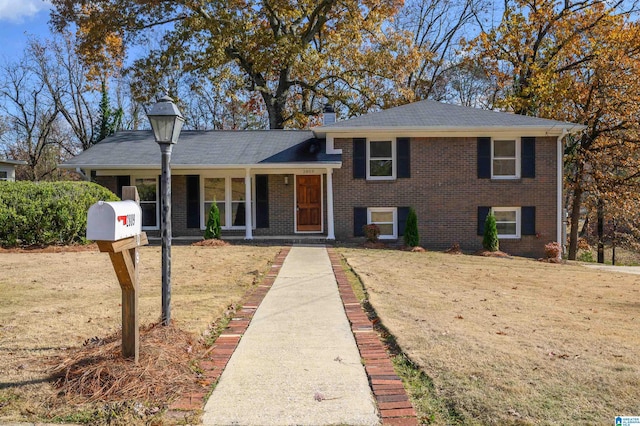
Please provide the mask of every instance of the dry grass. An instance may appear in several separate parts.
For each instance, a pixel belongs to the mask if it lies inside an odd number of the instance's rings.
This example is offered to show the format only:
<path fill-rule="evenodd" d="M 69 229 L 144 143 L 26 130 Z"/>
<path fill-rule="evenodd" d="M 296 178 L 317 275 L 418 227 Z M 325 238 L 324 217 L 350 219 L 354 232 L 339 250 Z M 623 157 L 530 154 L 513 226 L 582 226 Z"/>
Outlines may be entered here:
<path fill-rule="evenodd" d="M 340 249 L 348 262 L 362 279 L 372 305 L 405 352 L 433 381 L 436 396 L 448 410 L 448 417 L 440 423 L 483 424 L 611 424 L 616 415 L 638 415 L 640 408 L 638 385 L 640 381 L 640 357 L 636 354 L 640 343 L 640 276 L 591 270 L 578 265 L 547 264 L 525 259 L 502 259 L 432 253 L 416 253 L 380 250 Z M 432 413 L 422 413 L 427 419 Z"/>
<path fill-rule="evenodd" d="M 48 381 L 47 364 L 96 335 L 101 338 L 114 334 L 121 326 L 120 289 L 108 255 L 94 251 L 66 252 L 4 252 L 0 254 L 0 375 L 0 422 L 12 420 L 57 419 L 73 421 L 84 421 L 95 415 L 90 413 L 84 418 L 73 413 L 91 409 L 85 407 L 69 407 L 60 414 L 53 408 L 50 398 L 55 392 Z M 236 303 L 266 268 L 280 248 L 241 246 L 209 247 L 174 246 L 172 253 L 172 318 L 176 326 L 197 336 L 203 333 L 211 322 L 221 317 L 230 304 Z M 140 278 L 141 286 L 139 302 L 140 324 L 154 323 L 159 319 L 161 304 L 160 247 L 145 247 L 140 250 Z"/>

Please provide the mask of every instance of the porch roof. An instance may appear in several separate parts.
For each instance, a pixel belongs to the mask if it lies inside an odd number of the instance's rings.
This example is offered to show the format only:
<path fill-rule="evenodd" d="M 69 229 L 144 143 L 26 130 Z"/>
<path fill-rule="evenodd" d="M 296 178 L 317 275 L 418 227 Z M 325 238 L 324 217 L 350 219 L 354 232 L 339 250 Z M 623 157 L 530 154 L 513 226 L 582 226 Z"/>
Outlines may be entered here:
<path fill-rule="evenodd" d="M 173 148 L 171 163 L 173 168 L 221 168 L 254 166 L 259 167 L 274 167 L 285 166 L 290 167 L 312 165 L 341 165 L 341 154 L 326 154 L 325 140 L 315 138 L 312 131 L 282 130 L 257 131 L 183 131 L 178 142 Z M 77 168 L 92 169 L 150 169 L 160 168 L 161 162 L 160 151 L 151 131 L 121 131 L 107 138 L 81 153 L 61 164 L 61 168 L 73 169 Z"/>

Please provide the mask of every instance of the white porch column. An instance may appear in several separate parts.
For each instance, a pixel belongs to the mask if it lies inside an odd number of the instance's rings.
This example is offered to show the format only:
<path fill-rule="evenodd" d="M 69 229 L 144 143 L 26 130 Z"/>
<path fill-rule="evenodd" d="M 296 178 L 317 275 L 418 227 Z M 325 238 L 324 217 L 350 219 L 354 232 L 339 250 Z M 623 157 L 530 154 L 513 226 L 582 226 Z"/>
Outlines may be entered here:
<path fill-rule="evenodd" d="M 335 240 L 334 221 L 334 205 L 333 192 L 332 173 L 333 169 L 327 168 L 327 225 L 327 240 Z"/>
<path fill-rule="evenodd" d="M 252 194 L 250 169 L 247 167 L 245 177 L 245 226 L 246 224 L 245 240 L 253 240 L 252 231 L 252 211 L 251 194 Z"/>

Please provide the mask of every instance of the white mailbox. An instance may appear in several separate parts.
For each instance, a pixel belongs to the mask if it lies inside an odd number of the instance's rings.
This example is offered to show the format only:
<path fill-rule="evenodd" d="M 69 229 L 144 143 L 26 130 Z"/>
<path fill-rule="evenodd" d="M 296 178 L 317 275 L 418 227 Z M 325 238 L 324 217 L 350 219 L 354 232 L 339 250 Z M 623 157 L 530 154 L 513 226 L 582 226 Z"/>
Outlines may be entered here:
<path fill-rule="evenodd" d="M 86 236 L 88 240 L 99 241 L 116 241 L 141 234 L 142 215 L 140 206 L 134 200 L 125 200 L 127 201 L 109 202 L 100 201 L 94 204 L 89 208 L 87 220 L 87 232 Z"/>

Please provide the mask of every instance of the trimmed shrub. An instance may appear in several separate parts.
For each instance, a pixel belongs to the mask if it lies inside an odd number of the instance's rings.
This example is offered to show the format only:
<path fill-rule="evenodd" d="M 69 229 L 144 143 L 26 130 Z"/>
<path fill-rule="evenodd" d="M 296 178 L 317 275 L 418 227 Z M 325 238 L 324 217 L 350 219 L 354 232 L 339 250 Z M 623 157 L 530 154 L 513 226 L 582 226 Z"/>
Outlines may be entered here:
<path fill-rule="evenodd" d="M 204 235 L 204 239 L 220 239 L 221 237 L 220 212 L 215 199 L 209 211 L 206 228 Z"/>
<path fill-rule="evenodd" d="M 410 206 L 407 217 L 405 230 L 404 235 L 404 242 L 406 246 L 411 247 L 415 247 L 420 245 L 420 240 L 418 228 L 417 217 L 415 210 Z"/>
<path fill-rule="evenodd" d="M 368 224 L 363 226 L 363 231 L 365 235 L 366 240 L 370 242 L 374 243 L 378 242 L 378 239 L 380 234 L 380 230 L 378 225 L 374 224 Z"/>
<path fill-rule="evenodd" d="M 87 214 L 89 207 L 98 201 L 117 201 L 118 197 L 107 189 L 97 184 L 88 182 L 37 182 L 20 181 L 16 182 L 0 182 L 0 245 L 7 247 L 43 245 L 63 245 L 77 243 L 86 243 L 86 230 Z"/>
<path fill-rule="evenodd" d="M 482 244 L 484 249 L 489 251 L 494 252 L 499 250 L 499 242 L 495 216 L 490 213 L 487 217 L 485 221 L 483 239 Z"/>

